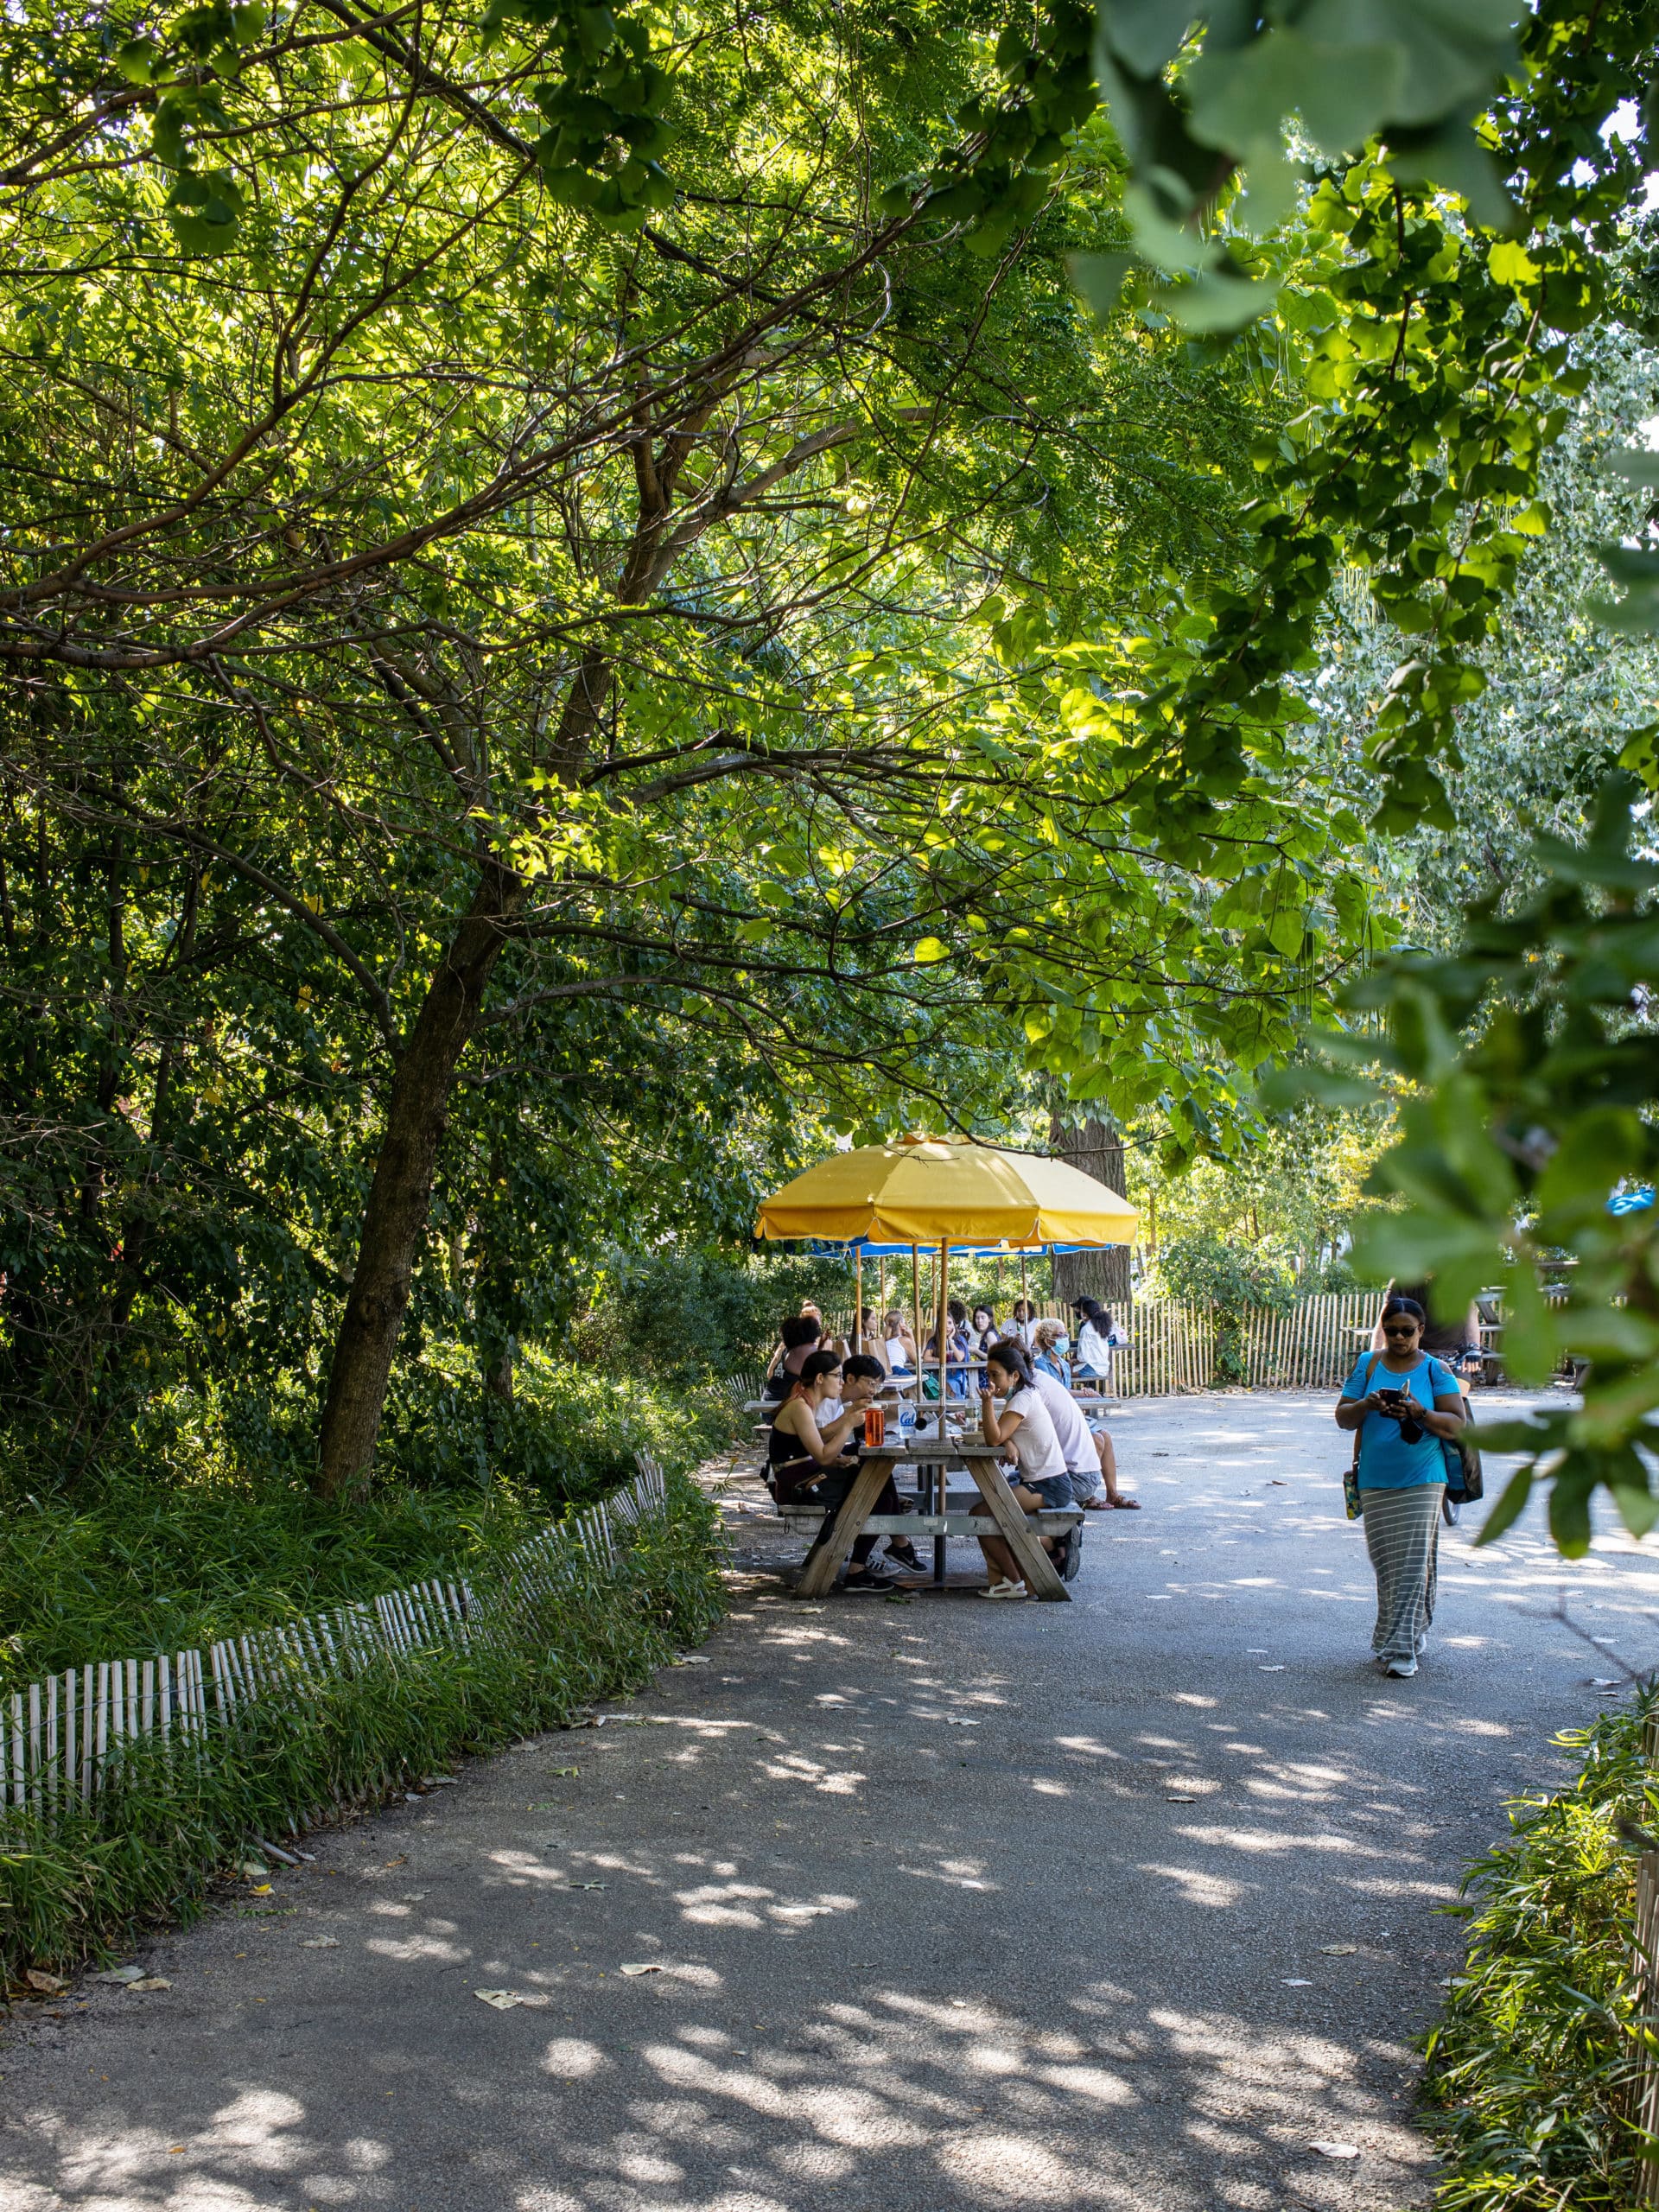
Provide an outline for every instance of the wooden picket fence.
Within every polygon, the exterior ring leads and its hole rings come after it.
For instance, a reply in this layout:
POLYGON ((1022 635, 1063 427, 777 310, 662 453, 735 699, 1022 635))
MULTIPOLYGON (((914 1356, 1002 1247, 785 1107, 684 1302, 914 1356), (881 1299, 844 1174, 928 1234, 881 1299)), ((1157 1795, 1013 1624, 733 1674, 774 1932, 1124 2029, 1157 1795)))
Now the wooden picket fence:
MULTIPOLYGON (((1256 1389, 1338 1389, 1351 1372, 1376 1320, 1381 1302, 1376 1291, 1316 1294, 1298 1300, 1281 1313, 1261 1310, 1246 1314, 1241 1335, 1244 1376, 1221 1376, 1217 1364, 1217 1325, 1212 1308, 1173 1300, 1138 1300, 1118 1311, 1130 1340, 1115 1354, 1112 1390, 1118 1396, 1151 1396, 1198 1392, 1230 1383, 1256 1389)), ((1077 1320, 1070 1307, 1049 1300, 1033 1299, 1039 1317, 1059 1319, 1075 1337, 1077 1320)), ((852 1325, 849 1313, 826 1316, 832 1334, 852 1325)))
POLYGON ((1211 1309, 1195 1304, 1164 1300, 1135 1304, 1125 1317, 1129 1341, 1113 1353, 1112 1394, 1122 1397, 1166 1395, 1202 1391, 1213 1386, 1215 1363, 1215 1329, 1211 1309))
POLYGON ((1245 1386, 1253 1389, 1338 1389, 1346 1380, 1376 1322, 1381 1302, 1376 1292, 1317 1294, 1300 1300, 1283 1313, 1259 1312, 1249 1316, 1244 1331, 1245 1386))
POLYGON ((665 1478, 655 1460, 641 1452, 634 1480, 600 1504, 536 1535, 508 1555, 499 1581, 481 1598, 467 1581, 426 1580, 365 1600, 215 1643, 206 1649, 92 1662, 28 1685, 0 1706, 0 1824, 10 1808, 48 1814, 60 1804, 94 1798, 124 1748, 146 1737, 202 1755, 209 1751, 215 1729, 253 1701, 304 1694, 324 1680, 442 1645, 510 1635, 514 1614, 526 1599, 541 1603, 598 1567, 613 1567, 618 1554, 613 1520, 632 1527, 666 1509, 665 1478))

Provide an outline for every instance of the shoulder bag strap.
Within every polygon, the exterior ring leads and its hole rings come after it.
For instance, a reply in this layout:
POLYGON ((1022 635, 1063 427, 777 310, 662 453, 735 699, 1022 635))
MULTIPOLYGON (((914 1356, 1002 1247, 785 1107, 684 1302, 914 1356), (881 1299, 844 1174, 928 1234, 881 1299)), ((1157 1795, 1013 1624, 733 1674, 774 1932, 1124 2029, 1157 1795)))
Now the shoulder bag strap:
MULTIPOLYGON (((1377 1364, 1382 1357, 1382 1353, 1373 1353, 1363 1380, 1361 1396, 1369 1395, 1377 1364)), ((1355 1428, 1351 1465, 1356 1473, 1358 1470, 1363 1420, 1355 1428)))

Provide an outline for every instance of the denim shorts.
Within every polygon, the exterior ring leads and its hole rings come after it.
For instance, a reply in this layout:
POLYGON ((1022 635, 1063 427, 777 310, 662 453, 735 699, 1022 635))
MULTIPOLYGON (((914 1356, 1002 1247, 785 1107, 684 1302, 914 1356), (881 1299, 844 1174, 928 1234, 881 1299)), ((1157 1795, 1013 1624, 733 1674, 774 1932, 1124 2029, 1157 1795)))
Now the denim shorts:
POLYGON ((1023 1476, 1014 1478, 1039 1497, 1046 1510, 1055 1510, 1071 1508, 1075 1503, 1075 1496, 1070 1474, 1063 1473, 1055 1477, 1036 1481, 1023 1476))

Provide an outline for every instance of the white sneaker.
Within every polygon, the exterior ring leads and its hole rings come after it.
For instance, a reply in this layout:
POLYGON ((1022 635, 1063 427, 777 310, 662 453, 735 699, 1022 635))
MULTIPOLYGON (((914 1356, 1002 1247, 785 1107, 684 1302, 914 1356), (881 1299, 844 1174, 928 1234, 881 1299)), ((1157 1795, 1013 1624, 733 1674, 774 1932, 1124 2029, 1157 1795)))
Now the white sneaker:
POLYGON ((978 1595, 985 1599, 1025 1599, 1028 1594, 1023 1582, 1005 1579, 980 1590, 978 1595))
POLYGON ((1415 1675, 1418 1670, 1417 1660, 1414 1658, 1391 1661, 1385 1670, 1389 1676, 1400 1678, 1408 1678, 1415 1675))

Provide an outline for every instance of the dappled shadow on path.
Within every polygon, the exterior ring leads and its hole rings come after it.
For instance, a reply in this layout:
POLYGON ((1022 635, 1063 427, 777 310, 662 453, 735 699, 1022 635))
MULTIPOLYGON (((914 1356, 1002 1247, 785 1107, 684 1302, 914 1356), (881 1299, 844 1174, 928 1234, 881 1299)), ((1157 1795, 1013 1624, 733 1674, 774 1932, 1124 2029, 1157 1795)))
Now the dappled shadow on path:
MULTIPOLYGON (((1116 2208, 1395 2208, 1427 2201, 1433 2160, 1408 2120, 1416 2067, 1408 2045, 1460 1952, 1451 1903, 1464 1859, 1502 1830, 1501 1802, 1545 1762, 1530 1669, 1560 1667, 1561 1631, 1534 1618, 1563 1572, 1528 1529, 1478 1559, 1452 1541, 1435 1669, 1412 1685, 1382 1682, 1364 1663, 1371 1590, 1360 1544, 1342 1524, 1323 1427, 1212 1403, 1160 1450, 1147 1415, 1129 1466, 1147 1510, 1092 1526, 1076 1606, 999 1608, 953 1599, 797 1606, 757 1576, 708 1654, 601 1732, 565 1732, 467 1770, 460 1788, 320 1847, 316 1867, 276 1876, 269 1917, 214 1919, 157 1961, 175 1986, 146 1999, 104 1989, 48 2073, 27 2066, 5 2084, 0 2212, 279 2212, 371 2206, 428 2212, 804 2212, 863 2206, 938 2212, 1071 2203, 1116 2208)), ((1588 1603, 1644 1607, 1646 1556, 1573 1567, 1588 1603)))

